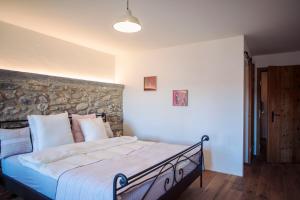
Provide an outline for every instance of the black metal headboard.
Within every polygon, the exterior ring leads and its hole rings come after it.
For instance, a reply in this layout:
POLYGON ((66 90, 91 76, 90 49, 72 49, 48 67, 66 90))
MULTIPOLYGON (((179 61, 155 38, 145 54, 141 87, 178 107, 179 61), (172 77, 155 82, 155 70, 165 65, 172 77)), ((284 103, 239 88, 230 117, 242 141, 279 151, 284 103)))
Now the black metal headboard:
MULTIPOLYGON (((4 121, 0 121, 0 128, 5 128, 14 129, 28 127, 28 120, 26 119, 22 120, 12 120, 4 121)), ((102 113, 100 114, 96 114, 96 117, 102 117, 103 121, 106 122, 107 120, 107 118, 106 113, 102 113)), ((72 119, 70 115, 69 118, 69 119, 72 124, 71 118, 72 119)))

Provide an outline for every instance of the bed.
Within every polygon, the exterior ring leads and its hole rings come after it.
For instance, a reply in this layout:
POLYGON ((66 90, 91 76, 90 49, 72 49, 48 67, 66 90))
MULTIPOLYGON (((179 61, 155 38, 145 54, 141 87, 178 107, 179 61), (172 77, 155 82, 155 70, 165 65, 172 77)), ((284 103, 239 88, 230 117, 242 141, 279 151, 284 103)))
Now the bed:
MULTIPOLYGON (((40 160, 47 159, 46 165, 43 165, 43 171, 38 167, 26 166, 26 158, 32 158, 32 154, 17 155, 2 159, 2 170, 4 182, 7 189, 26 199, 95 199, 99 200, 104 199, 122 200, 155 199, 176 199, 194 180, 200 176, 200 185, 202 188, 202 173, 204 166, 203 143, 209 140, 208 136, 204 135, 199 142, 192 146, 188 146, 151 142, 141 141, 134 137, 121 137, 92 142, 86 142, 57 148, 38 154, 40 160), (61 155, 50 160, 47 153, 51 155, 61 155), (84 158, 80 149, 84 149, 84 158), (76 160, 71 166, 70 160, 76 160), (63 152, 67 152, 64 156, 63 152)), ((18 121, 1 122, 0 126, 19 127, 26 126, 26 120, 18 121)), ((106 115, 102 113, 103 120, 106 120, 106 115)))

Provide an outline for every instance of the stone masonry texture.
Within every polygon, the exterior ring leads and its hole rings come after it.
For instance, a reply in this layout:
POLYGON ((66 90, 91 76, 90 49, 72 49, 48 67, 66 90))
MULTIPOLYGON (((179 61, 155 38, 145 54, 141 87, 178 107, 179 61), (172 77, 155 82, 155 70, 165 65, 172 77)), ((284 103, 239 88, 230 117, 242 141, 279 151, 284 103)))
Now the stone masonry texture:
POLYGON ((34 114, 40 114, 44 115, 61 113, 66 111, 70 114, 89 114, 94 113, 99 114, 105 112, 110 123, 113 131, 116 136, 123 134, 123 120, 122 97, 124 86, 117 84, 104 83, 51 76, 5 70, 0 70, 0 121, 15 120, 20 120, 27 119, 27 115, 34 114))

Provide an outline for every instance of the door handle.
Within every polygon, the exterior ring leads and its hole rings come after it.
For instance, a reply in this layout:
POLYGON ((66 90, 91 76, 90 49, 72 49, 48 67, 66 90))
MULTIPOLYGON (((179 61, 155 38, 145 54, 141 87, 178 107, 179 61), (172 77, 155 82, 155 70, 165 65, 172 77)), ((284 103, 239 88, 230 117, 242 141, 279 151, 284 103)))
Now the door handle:
POLYGON ((273 110, 272 112, 272 122, 274 122, 275 118, 275 117, 279 117, 281 115, 277 113, 276 114, 273 110))

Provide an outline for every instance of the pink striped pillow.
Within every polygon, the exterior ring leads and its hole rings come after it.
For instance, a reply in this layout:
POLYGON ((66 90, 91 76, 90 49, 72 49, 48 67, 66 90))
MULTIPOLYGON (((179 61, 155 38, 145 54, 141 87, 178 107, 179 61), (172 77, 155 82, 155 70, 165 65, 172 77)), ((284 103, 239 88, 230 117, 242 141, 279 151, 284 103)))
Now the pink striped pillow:
POLYGON ((96 115, 95 114, 83 115, 72 114, 72 132, 74 140, 77 144, 79 142, 83 142, 85 141, 84 138, 83 134, 80 127, 79 120, 80 119, 92 119, 96 118, 96 115))

